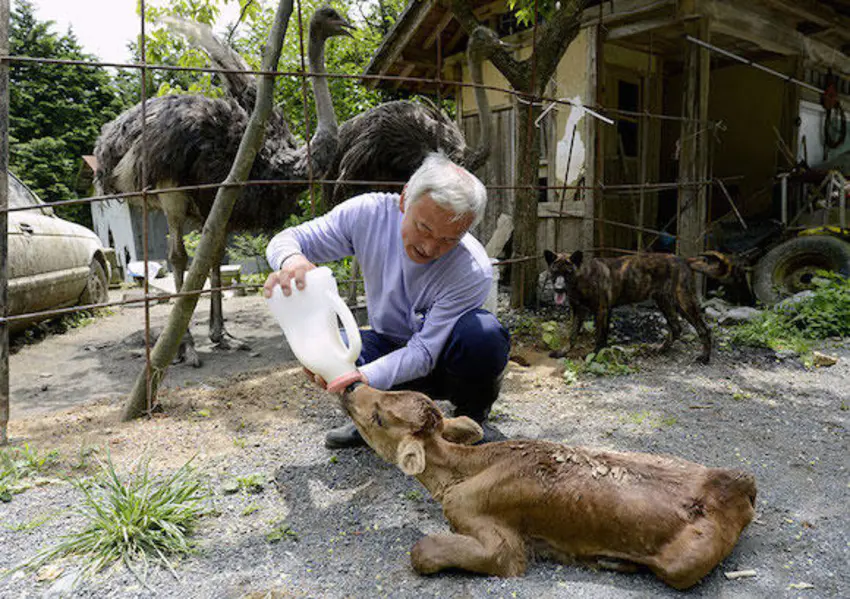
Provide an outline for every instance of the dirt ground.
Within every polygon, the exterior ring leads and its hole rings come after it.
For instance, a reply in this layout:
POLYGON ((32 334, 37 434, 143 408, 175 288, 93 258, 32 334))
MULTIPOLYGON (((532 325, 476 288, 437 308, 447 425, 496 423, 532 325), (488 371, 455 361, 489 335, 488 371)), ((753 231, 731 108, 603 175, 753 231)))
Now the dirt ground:
MULTIPOLYGON (((0 597, 148 597, 154 592, 161 597, 681 597, 648 574, 622 574, 536 560, 523 578, 505 580, 457 573, 421 578, 409 566, 409 549, 423 535, 448 529, 439 507, 419 484, 366 449, 329 451, 321 445, 325 429, 345 422, 334 398, 308 384, 282 342, 282 336, 258 296, 228 298, 225 304, 229 331, 251 344, 248 351, 215 351, 205 339, 206 309, 202 307, 192 326, 205 365, 200 370, 177 364, 170 369, 161 394, 165 410, 153 419, 124 424, 117 421, 122 401, 144 363, 144 348, 124 340, 143 327, 144 310, 125 307, 91 325, 21 348, 11 358, 12 443, 61 451, 61 472, 108 450, 121 471, 143 456, 150 456, 152 468, 170 472, 192 457, 213 490, 214 513, 204 518, 197 536, 198 554, 176 564, 177 580, 165 570, 151 569, 146 590, 122 567, 70 589, 78 567, 74 560, 64 561, 57 579, 39 582, 35 573, 18 573, 0 580, 0 597), (265 481, 262 492, 224 494, 228 481, 256 473, 265 481), (276 543, 265 537, 282 523, 292 532, 276 543)), ((733 554, 687 595, 702 597, 843 597, 850 587, 850 461, 847 408, 850 403, 850 343, 834 341, 822 350, 840 358, 835 367, 807 370, 796 360, 777 361, 772 354, 726 346, 717 350, 710 366, 695 364, 696 343, 679 343, 667 354, 638 357, 636 374, 613 377, 582 377, 577 384, 565 385, 557 362, 527 348, 517 347, 529 366, 511 363, 492 420, 505 435, 621 450, 668 453, 713 466, 742 468, 755 474, 758 484, 757 519, 745 530, 733 554), (729 581, 723 573, 754 569, 755 576, 729 581)), ((58 481, 31 489, 0 505, 0 571, 24 561, 81 523, 73 509, 79 493, 70 485, 58 481)), ((660 339, 653 315, 627 309, 613 326, 622 344, 660 339)), ((162 325, 170 306, 158 305, 150 312, 153 325, 162 325)))

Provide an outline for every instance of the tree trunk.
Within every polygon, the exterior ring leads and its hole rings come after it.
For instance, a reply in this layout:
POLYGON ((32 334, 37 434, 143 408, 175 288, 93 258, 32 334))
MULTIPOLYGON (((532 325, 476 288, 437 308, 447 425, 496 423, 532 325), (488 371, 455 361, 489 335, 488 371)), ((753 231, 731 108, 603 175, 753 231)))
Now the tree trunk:
MULTIPOLYGON (((124 407, 122 419, 126 421, 144 414, 149 408, 148 397, 153 404, 160 383, 177 352, 183 335, 187 329, 198 300, 199 295, 178 296, 165 329, 159 338, 151 354, 151 375, 148 381, 147 365, 139 375, 124 407)), ((197 291, 201 289, 213 263, 223 253, 226 237, 226 226, 236 200, 242 190, 240 186, 219 187, 211 212, 203 226, 201 239, 191 267, 185 278, 181 292, 197 291)), ((267 120, 271 111, 274 80, 273 76, 265 75, 260 79, 256 103, 225 184, 244 182, 248 177, 256 155, 262 144, 267 120)), ((281 0, 264 52, 262 71, 274 71, 279 61, 284 37, 293 6, 292 0, 281 0)))
MULTIPOLYGON (((534 126, 534 121, 540 113, 540 107, 534 104, 531 109, 525 102, 516 102, 515 114, 517 148, 516 161, 515 199, 514 208, 513 257, 520 258, 537 256, 537 211, 539 190, 534 188, 538 185, 540 154, 540 129, 534 126)), ((513 264, 511 278, 511 304, 515 309, 533 303, 537 287, 538 271, 537 260, 531 259, 513 264)))

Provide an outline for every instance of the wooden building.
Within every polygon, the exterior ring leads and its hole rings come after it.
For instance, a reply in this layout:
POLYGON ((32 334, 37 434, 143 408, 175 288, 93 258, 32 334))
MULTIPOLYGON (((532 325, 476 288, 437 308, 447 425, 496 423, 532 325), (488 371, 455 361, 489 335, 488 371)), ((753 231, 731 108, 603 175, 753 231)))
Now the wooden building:
MULTIPOLYGON (((730 215, 733 202, 746 220, 778 216, 774 185, 778 174, 791 168, 796 160, 805 156, 810 166, 850 156, 850 135, 837 148, 825 148, 820 90, 825 87, 828 72, 836 75, 840 100, 850 111, 850 0, 605 0, 590 1, 581 16, 582 29, 565 53, 548 88, 548 97, 572 102, 556 104, 540 124, 544 129, 540 176, 541 191, 538 212, 538 249, 616 248, 628 250, 663 247, 676 237, 678 252, 689 256, 704 248, 709 223, 730 215), (614 121, 610 125, 573 106, 579 103, 594 108, 614 121), (774 74, 755 68, 748 61, 770 68, 774 74), (582 189, 563 189, 566 180, 582 189)), ((365 74, 440 80, 442 85, 421 81, 367 79, 370 85, 458 99, 458 117, 470 142, 477 137, 476 109, 464 56, 467 36, 443 0, 412 0, 371 62, 365 74)), ((487 216, 477 234, 488 240, 500 213, 512 211, 514 157, 519 139, 515 139, 513 121, 518 104, 500 73, 490 64, 485 65, 485 84, 505 91, 487 90, 493 111, 493 156, 479 175, 491 189, 487 216)), ((529 55, 533 30, 520 27, 503 1, 470 0, 479 21, 495 30, 503 40, 518 45, 516 59, 529 55)))

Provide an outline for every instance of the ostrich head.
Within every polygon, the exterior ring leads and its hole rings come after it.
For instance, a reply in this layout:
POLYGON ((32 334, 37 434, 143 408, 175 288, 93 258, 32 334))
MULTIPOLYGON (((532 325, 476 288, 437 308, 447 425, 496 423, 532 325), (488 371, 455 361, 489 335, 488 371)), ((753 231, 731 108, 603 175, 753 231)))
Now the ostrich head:
POLYGON ((324 6, 316 10, 310 22, 310 36, 311 40, 321 43, 328 38, 335 36, 345 36, 352 37, 350 30, 355 29, 336 10, 328 6, 324 6))

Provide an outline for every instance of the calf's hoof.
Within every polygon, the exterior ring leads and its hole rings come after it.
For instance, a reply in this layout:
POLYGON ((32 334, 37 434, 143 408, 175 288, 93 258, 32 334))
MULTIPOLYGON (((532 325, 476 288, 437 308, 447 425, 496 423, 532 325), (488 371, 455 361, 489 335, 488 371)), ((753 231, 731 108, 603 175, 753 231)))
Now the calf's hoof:
POLYGON ((438 558, 440 549, 438 543, 430 537, 424 537, 417 542, 413 547, 411 551, 411 565, 416 572, 423 575, 433 574, 440 571, 443 567, 438 558))

